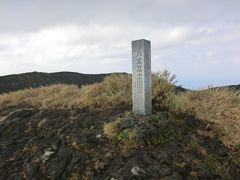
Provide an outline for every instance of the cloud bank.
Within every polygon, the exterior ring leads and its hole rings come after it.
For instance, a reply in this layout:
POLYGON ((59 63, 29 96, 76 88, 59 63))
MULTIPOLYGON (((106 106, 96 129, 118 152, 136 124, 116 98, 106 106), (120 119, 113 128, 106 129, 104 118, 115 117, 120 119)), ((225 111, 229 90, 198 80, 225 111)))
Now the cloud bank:
POLYGON ((72 71, 86 73, 127 72, 131 72, 131 41, 144 38, 152 41, 152 68, 154 72, 166 68, 177 75, 180 84, 190 88, 212 85, 233 84, 239 83, 240 75, 239 71, 240 63, 240 15, 237 9, 238 1, 206 1, 196 2, 184 0, 166 1, 151 1, 142 0, 129 2, 125 1, 83 1, 36 1, 17 1, 0 2, 0 18, 2 22, 0 26, 0 75, 33 71, 55 72, 60 71, 72 71), (11 14, 12 9, 15 13, 11 14))

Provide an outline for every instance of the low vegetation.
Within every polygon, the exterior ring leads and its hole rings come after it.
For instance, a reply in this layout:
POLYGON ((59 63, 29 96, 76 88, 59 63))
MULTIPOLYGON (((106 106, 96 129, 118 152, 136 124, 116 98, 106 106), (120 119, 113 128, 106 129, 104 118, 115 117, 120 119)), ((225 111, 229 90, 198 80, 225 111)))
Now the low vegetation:
POLYGON ((0 173, 3 179, 20 177, 28 179, 44 179, 48 178, 57 179, 171 179, 239 179, 240 171, 240 98, 239 91, 225 88, 219 89, 209 89, 176 93, 175 76, 165 70, 161 73, 156 73, 152 75, 153 83, 153 114, 149 117, 132 113, 131 76, 127 74, 114 74, 106 77, 102 82, 83 86, 59 84, 0 95, 0 134, 1 138, 0 147, 0 154, 5 155, 0 158, 0 173))
MULTIPOLYGON (((21 104, 28 104, 40 109, 65 108, 81 107, 96 108, 101 108, 126 107, 131 107, 132 96, 131 95, 131 88, 132 84, 131 79, 131 75, 127 74, 113 74, 113 75, 105 77, 104 81, 90 85, 87 85, 79 87, 76 85, 65 85, 61 84, 31 89, 22 90, 2 95, 0 95, 0 108, 21 104)), ((172 76, 166 70, 162 73, 157 73, 153 75, 153 90, 154 102, 157 106, 166 107, 172 97, 174 90, 173 82, 172 80, 174 76, 172 76)))
POLYGON ((116 138, 118 130, 118 124, 120 123, 121 119, 117 119, 117 120, 107 123, 104 124, 104 129, 103 127, 104 133, 109 139, 113 139, 116 138))
POLYGON ((131 89, 131 79, 130 75, 124 74, 114 74, 110 76, 107 76, 103 82, 79 87, 76 85, 64 85, 62 84, 54 85, 32 89, 21 90, 16 92, 0 95, 0 108, 4 108, 4 107, 22 104, 28 104, 40 109, 70 108, 76 107, 81 108, 81 107, 96 108, 98 107, 103 108, 115 107, 124 105, 125 106, 130 106, 131 100, 131 94, 129 90, 131 89))
MULTIPOLYGON (((198 91, 189 91, 178 94, 175 93, 175 85, 176 81, 175 76, 165 70, 161 73, 157 73, 153 74, 153 109, 153 118, 156 113, 169 114, 167 115, 186 113, 195 116, 200 120, 215 124, 217 131, 220 135, 222 141, 229 146, 236 147, 240 147, 240 98, 239 91, 225 88, 223 89, 210 89, 198 91)), ((102 82, 83 86, 57 84, 59 85, 54 85, 32 89, 21 90, 16 92, 0 95, 0 109, 10 106, 14 106, 24 104, 30 105, 39 109, 56 109, 87 108, 94 109, 98 108, 103 109, 121 107, 131 110, 131 88, 132 84, 131 79, 131 75, 127 74, 114 74, 106 77, 102 82)), ((109 137, 112 138, 116 135, 114 124, 106 124, 104 130, 109 137)))
POLYGON ((229 89, 219 88, 217 89, 210 89, 199 91, 190 91, 186 93, 183 93, 177 96, 176 97, 176 102, 178 106, 178 111, 184 112, 195 115, 199 119, 208 123, 213 123, 218 131, 220 136, 224 143, 230 146, 232 145, 238 147, 240 143, 240 92, 229 89))

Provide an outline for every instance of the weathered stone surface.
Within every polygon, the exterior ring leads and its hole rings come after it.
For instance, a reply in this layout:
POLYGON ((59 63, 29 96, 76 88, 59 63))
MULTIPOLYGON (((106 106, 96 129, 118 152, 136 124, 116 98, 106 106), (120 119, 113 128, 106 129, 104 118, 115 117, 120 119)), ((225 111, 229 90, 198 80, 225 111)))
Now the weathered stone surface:
POLYGON ((152 111, 151 89, 152 84, 151 81, 151 46, 150 41, 149 41, 142 39, 141 40, 137 40, 132 42, 132 69, 133 73, 132 78, 133 78, 132 83, 133 112, 137 114, 150 115, 152 111))

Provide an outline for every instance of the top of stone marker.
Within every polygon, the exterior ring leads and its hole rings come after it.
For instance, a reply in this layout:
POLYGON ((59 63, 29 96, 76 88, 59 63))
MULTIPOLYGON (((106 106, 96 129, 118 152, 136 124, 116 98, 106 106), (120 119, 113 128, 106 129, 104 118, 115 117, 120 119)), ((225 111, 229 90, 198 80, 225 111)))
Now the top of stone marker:
POLYGON ((137 39, 139 40, 134 40, 131 42, 140 41, 146 41, 150 42, 150 40, 142 39, 137 39))

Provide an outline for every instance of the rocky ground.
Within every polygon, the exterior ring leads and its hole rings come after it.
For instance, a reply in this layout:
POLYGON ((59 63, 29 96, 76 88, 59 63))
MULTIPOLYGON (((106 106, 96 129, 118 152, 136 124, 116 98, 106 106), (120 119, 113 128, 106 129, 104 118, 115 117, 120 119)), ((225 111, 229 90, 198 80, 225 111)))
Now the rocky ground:
POLYGON ((217 135, 213 129, 213 125, 201 122, 190 116, 183 114, 173 117, 162 114, 147 118, 133 115, 125 109, 91 110, 87 109, 78 109, 64 110, 60 109, 46 110, 40 110, 27 106, 21 105, 0 110, 0 179, 107 179, 111 180, 134 179, 227 179, 240 179, 240 154, 239 150, 233 150, 226 147, 218 140, 217 135), (119 133, 116 139, 110 139, 103 133, 103 124, 121 118, 119 126, 119 133), (128 132, 135 132, 134 138, 129 138, 128 132))

